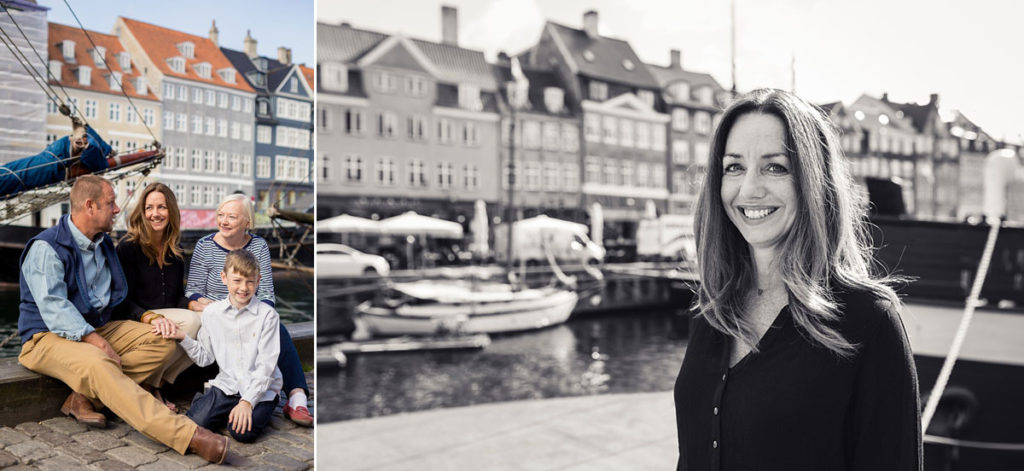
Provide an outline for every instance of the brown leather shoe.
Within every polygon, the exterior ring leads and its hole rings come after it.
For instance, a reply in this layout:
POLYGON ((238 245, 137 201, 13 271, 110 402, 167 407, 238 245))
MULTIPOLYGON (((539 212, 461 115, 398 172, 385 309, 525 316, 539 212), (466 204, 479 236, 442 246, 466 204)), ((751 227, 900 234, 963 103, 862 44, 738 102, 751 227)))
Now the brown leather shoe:
POLYGON ((226 436, 216 434, 205 428, 198 426, 190 442, 188 449, 208 461, 215 464, 222 464, 226 457, 228 449, 228 440, 226 436))
POLYGON ((93 427, 102 428, 106 428, 106 417, 95 410, 92 403, 86 397, 81 394, 73 391, 67 398, 59 410, 64 414, 72 416, 80 423, 93 427))

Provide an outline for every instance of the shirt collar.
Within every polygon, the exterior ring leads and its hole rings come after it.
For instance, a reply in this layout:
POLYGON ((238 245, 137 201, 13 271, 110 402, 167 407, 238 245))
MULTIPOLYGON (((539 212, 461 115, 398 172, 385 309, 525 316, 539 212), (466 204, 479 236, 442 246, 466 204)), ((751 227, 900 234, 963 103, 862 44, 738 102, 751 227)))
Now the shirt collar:
POLYGON ((85 251, 91 251, 95 250, 96 246, 102 238, 102 232, 97 233, 94 240, 89 240, 76 226, 69 216, 68 221, 68 226, 69 226, 74 240, 79 249, 85 251))
POLYGON ((226 304, 225 313, 236 313, 240 315, 247 312, 251 313, 253 315, 257 315, 257 309, 260 302, 258 298, 254 294, 247 305, 242 307, 241 309, 237 309, 231 304, 230 299, 226 299, 227 303, 226 304))

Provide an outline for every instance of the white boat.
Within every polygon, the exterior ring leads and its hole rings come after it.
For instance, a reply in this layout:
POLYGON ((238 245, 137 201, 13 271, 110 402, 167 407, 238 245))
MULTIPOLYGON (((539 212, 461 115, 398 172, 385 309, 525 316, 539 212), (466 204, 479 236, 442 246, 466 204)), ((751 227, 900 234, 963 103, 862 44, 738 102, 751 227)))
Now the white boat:
POLYGON ((577 303, 578 295, 573 291, 552 287, 513 290, 509 284, 488 282, 444 281, 426 280, 408 283, 395 283, 392 288, 397 298, 389 298, 381 302, 367 301, 356 308, 371 334, 379 336, 498 333, 532 330, 560 324, 567 320, 577 303))

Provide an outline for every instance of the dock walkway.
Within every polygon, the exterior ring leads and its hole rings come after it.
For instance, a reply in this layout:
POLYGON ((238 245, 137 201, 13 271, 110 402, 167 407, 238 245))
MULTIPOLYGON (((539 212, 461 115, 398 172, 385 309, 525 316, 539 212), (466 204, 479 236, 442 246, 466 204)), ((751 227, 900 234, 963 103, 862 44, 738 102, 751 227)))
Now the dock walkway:
POLYGON ((549 470, 660 470, 674 469, 678 456, 672 392, 618 394, 508 402, 434 410, 319 425, 318 464, 326 469, 342 469, 354 471, 447 470, 490 470, 494 471, 549 470))

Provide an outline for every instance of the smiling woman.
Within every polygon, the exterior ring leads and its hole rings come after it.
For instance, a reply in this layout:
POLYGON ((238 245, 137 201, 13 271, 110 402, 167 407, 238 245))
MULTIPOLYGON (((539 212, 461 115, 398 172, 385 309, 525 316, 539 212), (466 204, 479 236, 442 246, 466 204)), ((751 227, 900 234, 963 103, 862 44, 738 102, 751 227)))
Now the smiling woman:
POLYGON ((678 469, 776 469, 917 470, 921 464, 921 437, 916 372, 899 313, 900 303, 885 280, 868 272, 870 258, 862 224, 865 211, 844 163, 837 134, 822 111, 790 93, 762 88, 738 98, 724 114, 713 139, 707 177, 696 210, 695 228, 701 281, 687 351, 676 383, 675 394, 680 457, 678 469))

